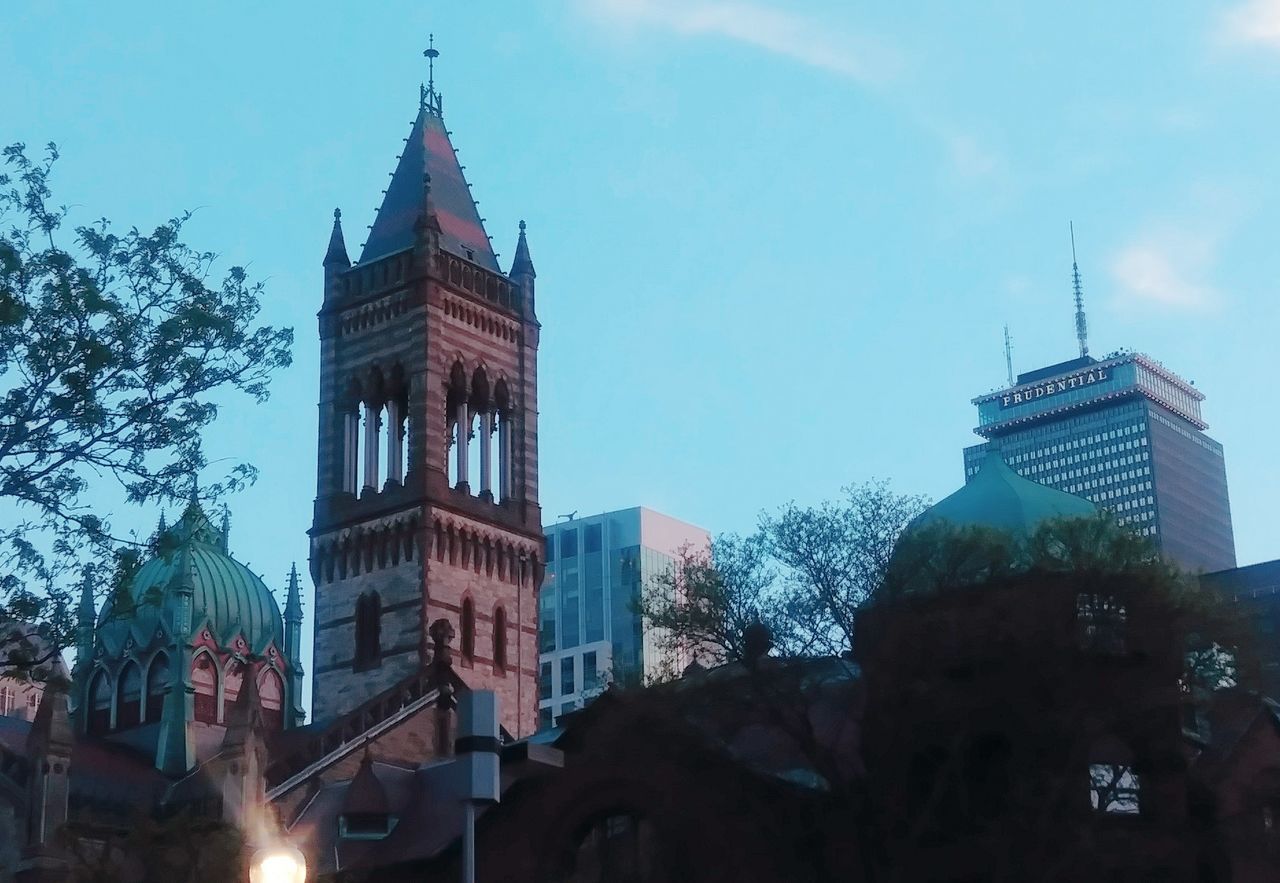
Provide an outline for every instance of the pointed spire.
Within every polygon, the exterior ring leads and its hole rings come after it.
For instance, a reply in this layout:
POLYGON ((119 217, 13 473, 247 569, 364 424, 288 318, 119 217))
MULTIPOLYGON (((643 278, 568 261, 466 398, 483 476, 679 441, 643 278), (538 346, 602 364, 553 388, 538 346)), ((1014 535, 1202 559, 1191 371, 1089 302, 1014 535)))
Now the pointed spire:
POLYGON ((526 222, 522 219, 519 223, 519 230, 518 241, 509 275, 514 278, 519 275, 526 275, 532 278, 537 277, 531 258, 526 237, 526 222))
POLYGON ((1075 318, 1076 333, 1078 342, 1080 358, 1088 357, 1087 329, 1087 323, 1083 305, 1082 284, 1076 257, 1073 222, 1069 222, 1070 227, 1073 261, 1072 269, 1073 289, 1076 313, 1075 318))
POLYGON ((300 588, 296 562, 293 562, 289 577, 288 593, 284 613, 285 622, 301 622, 303 614, 300 598, 300 588))
POLYGON ((156 536, 159 537, 163 535, 168 529, 166 518, 163 509, 160 513, 156 530, 156 536))
POLYGON ((26 748, 29 756, 58 756, 69 757, 73 746, 73 732, 67 707, 66 683, 59 678, 46 683, 35 717, 27 737, 26 748))
POLYGON ((434 49, 434 33, 429 35, 429 48, 422 53, 428 59, 429 71, 429 78, 426 87, 420 86, 420 110, 434 115, 438 117, 442 116, 442 97, 436 90, 434 84, 434 60, 440 55, 439 51, 434 49))
POLYGON ((346 248, 341 223, 341 212, 339 208, 335 208, 333 226, 327 251, 323 263, 324 268, 336 267, 343 270, 350 268, 350 262, 346 248))
POLYGON ((229 535, 230 525, 229 506, 224 503, 221 524, 219 542, 218 544, 221 551, 225 554, 229 554, 229 535))
POLYGON ((174 673, 164 701, 156 747, 155 765, 162 772, 171 776, 183 776, 194 767, 196 762, 194 736, 190 724, 193 715, 190 713, 191 696, 181 674, 174 673))
POLYGON ((261 730, 264 726, 256 674, 252 666, 248 664, 244 670, 242 685, 235 702, 227 712, 226 717, 227 730, 223 742, 223 750, 243 746, 249 741, 252 734, 261 730))
POLYGON ((86 566, 83 570, 79 601, 77 613, 75 670, 78 684, 90 667, 94 649, 96 618, 96 608, 93 591, 93 582, 94 570, 92 566, 86 566))

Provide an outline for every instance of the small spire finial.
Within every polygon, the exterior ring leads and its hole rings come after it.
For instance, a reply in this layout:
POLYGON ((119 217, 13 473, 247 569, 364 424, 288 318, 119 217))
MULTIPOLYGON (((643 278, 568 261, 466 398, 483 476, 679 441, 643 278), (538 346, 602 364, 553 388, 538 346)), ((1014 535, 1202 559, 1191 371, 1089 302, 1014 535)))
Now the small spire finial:
POLYGON ((523 219, 519 221, 519 231, 523 234, 526 229, 526 223, 523 219))
POLYGON ((1076 332, 1081 359, 1088 356, 1087 332, 1087 322, 1083 306, 1083 299, 1082 284, 1077 262, 1074 235, 1074 227, 1073 222, 1069 222, 1073 261, 1072 269, 1073 291, 1076 311, 1075 316, 1076 332))
POLYGON ((441 97, 434 87, 434 60, 440 55, 439 51, 434 49, 434 33, 429 35, 429 44, 428 49, 424 50, 423 55, 428 59, 429 71, 428 84, 424 87, 420 87, 420 110, 431 110, 436 116, 441 116, 441 97))
POLYGON ((341 211, 339 207, 335 207, 334 212, 334 217, 335 221, 340 221, 341 217, 341 211))

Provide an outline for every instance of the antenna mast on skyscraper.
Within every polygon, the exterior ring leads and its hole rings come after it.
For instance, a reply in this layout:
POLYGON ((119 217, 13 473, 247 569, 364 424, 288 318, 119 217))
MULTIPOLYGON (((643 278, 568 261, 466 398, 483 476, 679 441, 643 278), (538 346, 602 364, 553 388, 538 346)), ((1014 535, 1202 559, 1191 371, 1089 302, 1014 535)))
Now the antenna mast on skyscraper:
POLYGON ((1012 363, 1012 342, 1008 324, 1004 324, 1004 345, 1007 373, 1008 387, 1014 386, 1014 375, 1012 363))
POLYGON ((1069 222, 1073 259, 1073 267, 1072 271, 1074 299, 1076 311, 1075 316, 1076 331, 1081 359, 1088 356, 1087 331, 1087 323, 1083 305, 1082 285, 1076 257, 1073 222, 1069 222))

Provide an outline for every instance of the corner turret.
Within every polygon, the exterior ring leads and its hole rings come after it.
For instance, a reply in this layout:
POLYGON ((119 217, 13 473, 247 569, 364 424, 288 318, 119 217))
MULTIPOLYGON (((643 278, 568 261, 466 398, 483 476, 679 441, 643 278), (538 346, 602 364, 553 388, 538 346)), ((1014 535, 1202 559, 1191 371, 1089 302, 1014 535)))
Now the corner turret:
POLYGON ((536 274, 530 254, 526 236, 526 222, 522 219, 519 223, 519 232, 517 245, 509 276, 519 287, 522 293, 523 309, 524 314, 531 318, 536 318, 535 309, 535 284, 536 274))

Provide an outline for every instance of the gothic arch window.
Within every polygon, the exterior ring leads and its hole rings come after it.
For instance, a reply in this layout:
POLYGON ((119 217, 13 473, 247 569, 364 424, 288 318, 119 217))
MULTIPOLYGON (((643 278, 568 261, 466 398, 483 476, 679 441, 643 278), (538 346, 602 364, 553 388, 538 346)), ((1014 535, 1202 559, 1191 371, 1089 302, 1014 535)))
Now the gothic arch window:
POLYGON ((496 498, 500 501, 505 501, 512 497, 512 447, 513 443, 512 422, 513 415, 511 397, 506 379, 500 377, 495 386, 493 399, 497 422, 497 440, 498 474, 496 498))
POLYGON ((235 705, 243 688, 244 679, 246 675, 246 666, 238 660, 232 659, 227 662, 223 678, 222 701, 222 719, 225 720, 225 716, 228 710, 235 705))
POLYGON ((91 679, 89 691, 89 704, 90 712, 88 722, 88 731, 93 734, 102 734, 108 732, 111 726, 112 700, 112 689, 109 677, 104 670, 99 669, 91 679))
POLYGON ((460 630, 461 636, 460 640, 461 652, 464 660, 469 663, 473 661, 475 645, 475 616, 474 603, 470 597, 465 597, 462 603, 460 618, 460 630))
POLYGON ((381 600, 378 592, 372 591, 360 595, 356 602, 355 619, 355 640, 354 669, 358 671, 376 667, 381 664, 381 600))
POLYGON ((493 620, 493 663, 498 670, 505 672, 507 665, 507 623, 505 609, 500 606, 495 609, 493 620))
POLYGON ((219 685, 220 678, 217 665, 211 654, 206 651, 198 654, 193 664, 191 677, 194 690, 194 717, 197 722, 217 723, 219 716, 219 685))
POLYGON ((264 722, 268 729, 278 730, 283 728, 283 713, 284 695, 283 682, 280 676, 274 669, 267 667, 263 671, 259 680, 259 690, 260 704, 264 722))
POLYGON ((164 697, 169 684, 169 663, 167 655, 161 652, 154 657, 148 669, 146 681, 146 703, 144 720, 148 722, 158 721, 162 714, 164 697))
POLYGON ((137 726, 141 721, 142 677, 140 668, 136 662, 128 661, 121 670, 117 682, 117 708, 116 729, 123 729, 137 726))

